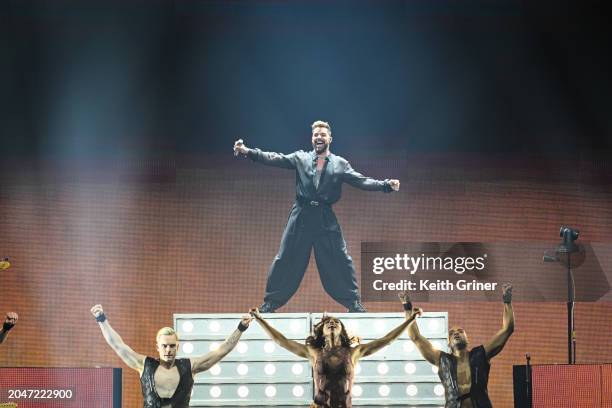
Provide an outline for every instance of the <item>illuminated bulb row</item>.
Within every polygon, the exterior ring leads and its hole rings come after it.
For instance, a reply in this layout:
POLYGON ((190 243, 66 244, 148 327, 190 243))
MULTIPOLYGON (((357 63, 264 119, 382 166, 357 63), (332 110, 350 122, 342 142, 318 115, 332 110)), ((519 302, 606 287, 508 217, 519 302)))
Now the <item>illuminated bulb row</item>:
MULTIPOLYGON (((377 366, 377 370, 378 374, 383 375, 388 374, 389 370, 389 366, 385 363, 379 363, 377 366)), ((416 366, 413 362, 408 362, 404 367, 404 371, 408 374, 414 374, 416 371, 416 366)), ((358 375, 360 374, 362 370, 361 365, 355 365, 355 374, 358 375)), ((433 373, 436 374, 438 373, 438 367, 432 365, 431 368, 433 373)))
MULTIPOLYGON (((295 320, 290 323, 290 331, 296 333, 303 332, 305 331, 304 324, 300 321, 295 321, 295 320)), ((216 333, 220 332, 222 327, 219 321, 214 320, 208 323, 208 330, 211 332, 216 333)), ((182 332, 187 333, 192 333, 194 329, 194 324, 190 321, 184 321, 181 326, 182 332)), ((234 324, 233 320, 231 324, 234 324)))
MULTIPOLYGON (((271 341, 266 341, 263 348, 266 353, 270 354, 275 351, 276 347, 275 343, 271 341)), ((194 349, 193 343, 187 342, 182 344, 181 349, 185 354, 189 354, 193 353, 194 349)), ((248 350, 248 344, 245 342, 239 342, 236 347, 237 352, 241 354, 245 354, 248 350)), ((214 351, 218 349, 221 343, 219 342, 211 342, 209 346, 209 351, 214 351)))
MULTIPOLYGON (((378 394, 382 397, 386 397, 390 395, 391 390, 389 386, 384 384, 378 387, 378 394)), ((407 386, 405 391, 408 396, 413 397, 418 394, 418 388, 415 384, 411 384, 407 386)), ((352 392, 352 396, 359 398, 363 393, 363 388, 359 385, 354 385, 352 392)), ((444 390, 443 385, 439 384, 434 387, 434 393, 438 396, 444 395, 444 390)))
MULTIPOLYGON (((375 330, 380 333, 390 329, 390 327, 387 327, 387 322, 383 320, 375 320, 373 323, 375 330)), ((440 329, 441 325, 440 319, 430 318, 427 324, 428 329, 432 331, 436 331, 440 329)), ((346 327, 349 331, 354 332, 359 329, 360 325, 359 321, 355 320, 350 320, 346 319, 346 327)), ((367 321, 368 325, 371 323, 367 321)))
MULTIPOLYGON (((249 368, 247 364, 241 363, 236 367, 236 371, 239 375, 243 376, 248 374, 249 368)), ((265 375, 273 376, 276 372, 276 365, 269 363, 264 366, 265 375)), ((292 365, 291 371, 295 375, 301 375, 304 370, 303 364, 297 363, 292 365)), ((380 363, 377 367, 378 374, 385 375, 389 373, 389 366, 385 363, 380 363)), ((408 374, 414 374, 416 371, 416 365, 411 362, 404 365, 404 371, 408 374)), ((214 376, 221 374, 221 368, 219 364, 215 364, 209 371, 214 376)), ((359 375, 362 370, 361 365, 355 365, 355 374, 359 375)), ((436 375, 439 369, 435 366, 431 366, 432 372, 436 375)))
MULTIPOLYGON (((248 374, 249 368, 247 364, 241 363, 236 367, 236 371, 239 375, 243 376, 248 374)), ((265 374, 270 376, 276 374, 276 367, 273 363, 269 363, 264 366, 264 370, 265 374)), ((303 364, 296 363, 292 366, 291 370, 294 375, 301 375, 304 370, 303 364)), ((211 367, 209 371, 211 375, 216 376, 221 373, 221 368, 219 364, 216 364, 211 367)))
MULTIPOLYGON (((237 395, 241 398, 246 398, 249 394, 249 390, 248 386, 244 385, 238 387, 236 391, 237 395)), ((267 385, 264 390, 266 397, 271 398, 275 397, 277 393, 276 387, 272 385, 267 385)), ((221 397, 222 393, 222 389, 218 386, 214 386, 210 388, 209 394, 213 398, 217 398, 221 397)), ((298 398, 304 396, 304 389, 301 385, 297 385, 292 388, 292 392, 293 396, 298 398)))

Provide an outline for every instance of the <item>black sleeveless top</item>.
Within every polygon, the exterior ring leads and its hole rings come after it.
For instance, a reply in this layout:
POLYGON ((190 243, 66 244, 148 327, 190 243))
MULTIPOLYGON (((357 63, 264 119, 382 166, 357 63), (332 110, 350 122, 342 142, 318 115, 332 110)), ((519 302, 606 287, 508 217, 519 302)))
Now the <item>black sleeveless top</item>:
POLYGON ((143 372, 141 376, 141 385, 144 402, 143 408, 161 408, 162 406, 170 404, 172 408, 188 408, 194 382, 191 370, 191 361, 187 358, 181 358, 174 360, 177 367, 180 378, 179 382, 175 391, 171 398, 160 398, 156 390, 154 376, 156 370, 160 364, 158 360, 150 357, 146 357, 143 372))
POLYGON ((314 378, 315 394, 314 401, 317 407, 330 408, 352 408, 352 403, 351 392, 354 376, 354 369, 351 357, 351 349, 346 347, 340 347, 329 350, 322 350, 314 363, 314 367, 313 374, 314 378), (330 359, 338 359, 339 363, 335 366, 328 363, 330 359))
MULTIPOLYGON (((468 398, 470 398, 474 408, 492 408, 492 404, 488 396, 487 386, 490 367, 484 347, 481 345, 469 351, 469 362, 471 373, 471 386, 468 398)), ((459 395, 459 390, 457 380, 457 359, 451 354, 441 351, 438 375, 445 390, 445 397, 446 401, 445 408, 461 408, 461 402, 466 396, 459 395)))

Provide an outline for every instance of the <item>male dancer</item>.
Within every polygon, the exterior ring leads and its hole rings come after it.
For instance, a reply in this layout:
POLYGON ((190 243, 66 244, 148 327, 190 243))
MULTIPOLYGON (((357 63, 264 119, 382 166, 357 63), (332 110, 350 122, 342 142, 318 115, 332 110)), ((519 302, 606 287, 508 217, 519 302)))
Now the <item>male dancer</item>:
POLYGON ((214 351, 202 356, 191 358, 176 358, 179 345, 178 335, 173 328, 165 327, 159 330, 156 337, 159 360, 136 353, 130 347, 125 344, 119 335, 110 325, 101 305, 92 306, 91 312, 98 322, 105 340, 123 361, 130 367, 138 371, 140 375, 142 391, 144 402, 144 408, 188 408, 195 375, 207 370, 228 354, 237 344, 242 334, 248 327, 253 317, 245 315, 240 322, 237 329, 214 351))
POLYGON ((18 317, 17 313, 13 312, 8 312, 7 314, 4 322, 2 328, 0 328, 0 344, 4 342, 4 341, 8 335, 8 333, 15 325, 17 323, 18 317))
MULTIPOLYGON (((512 285, 504 284, 503 289, 503 297, 504 307, 502 327, 488 343, 468 350, 468 339, 463 327, 454 327, 449 330, 448 341, 451 350, 451 354, 435 349, 427 339, 420 334, 416 320, 408 328, 408 334, 424 358, 439 368, 438 374, 445 389, 446 408, 492 408, 492 404, 488 396, 487 387, 490 365, 490 359, 500 353, 514 330, 514 316, 511 302, 512 298, 512 285)), ((419 307, 412 308, 408 293, 404 292, 400 296, 406 311, 406 318, 420 316, 422 311, 419 307)))
POLYGON ((312 145, 314 150, 309 152, 297 151, 288 155, 247 148, 241 139, 235 142, 233 151, 247 156, 254 161, 273 166, 296 170, 296 200, 291 210, 282 238, 279 251, 269 269, 264 302, 258 310, 263 313, 272 312, 289 301, 298 288, 307 267, 313 246, 320 277, 325 290, 334 300, 348 308, 348 312, 366 312, 360 300, 353 262, 347 251, 341 228, 331 207, 340 199, 343 181, 362 190, 390 192, 399 190, 400 180, 377 180, 366 177, 352 169, 347 160, 330 152, 330 145, 332 141, 330 125, 326 122, 317 121, 312 124, 312 145))

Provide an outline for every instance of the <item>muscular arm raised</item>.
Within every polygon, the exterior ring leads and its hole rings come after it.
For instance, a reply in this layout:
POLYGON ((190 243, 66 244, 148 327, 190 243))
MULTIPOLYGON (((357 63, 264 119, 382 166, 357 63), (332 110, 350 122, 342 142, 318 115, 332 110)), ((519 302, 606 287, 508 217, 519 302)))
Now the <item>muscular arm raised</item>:
POLYGON ((514 330, 514 316, 511 302, 512 298, 512 286, 508 284, 502 285, 504 305, 502 328, 495 334, 491 340, 484 345, 487 358, 490 359, 494 357, 501 352, 514 330))
POLYGON ((310 358, 310 354, 307 346, 293 340, 288 339, 281 333, 272 327, 259 313, 258 309, 251 309, 251 313, 252 315, 271 338, 275 342, 280 346, 293 353, 301 357, 306 358, 310 358))
MULTIPOLYGON (((421 334, 418 327, 417 320, 413 320, 412 323, 408 327, 408 334, 411 339, 421 354, 430 364, 439 365, 440 357, 440 351, 434 348, 430 341, 421 334)), ((422 309, 417 307, 412 307, 408 293, 406 292, 400 294, 400 299, 405 306, 406 312, 406 319, 412 316, 416 317, 422 315, 422 309)))
POLYGON ((193 358, 191 359, 192 367, 192 372, 195 374, 207 370, 222 359, 234 349, 238 342, 243 332, 249 325, 253 317, 246 315, 242 319, 238 328, 215 350, 202 356, 193 358))
POLYGON ((105 315, 101 305, 96 305, 91 308, 91 312, 99 323, 99 326, 106 341, 109 345, 128 367, 137 370, 141 375, 144 367, 145 356, 134 351, 125 343, 121 337, 111 326, 105 315))
POLYGON ((406 315, 405 321, 392 330, 383 337, 361 345, 357 346, 353 354, 356 362, 359 358, 368 356, 378 351, 382 348, 386 346, 399 337, 402 333, 416 318, 416 314, 412 315, 406 315))

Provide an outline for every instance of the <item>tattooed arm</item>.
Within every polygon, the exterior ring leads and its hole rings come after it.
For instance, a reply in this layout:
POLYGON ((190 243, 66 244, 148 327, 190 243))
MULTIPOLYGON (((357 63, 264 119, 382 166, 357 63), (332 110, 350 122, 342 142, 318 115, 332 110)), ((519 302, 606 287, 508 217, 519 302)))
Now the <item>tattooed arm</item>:
MULTIPOLYGON (((194 375, 207 370, 232 351, 237 344, 243 332, 237 329, 219 346, 219 348, 209 353, 199 357, 191 358, 192 372, 194 375)), ((250 315, 244 315, 241 321, 241 325, 246 329, 253 318, 250 315)))

